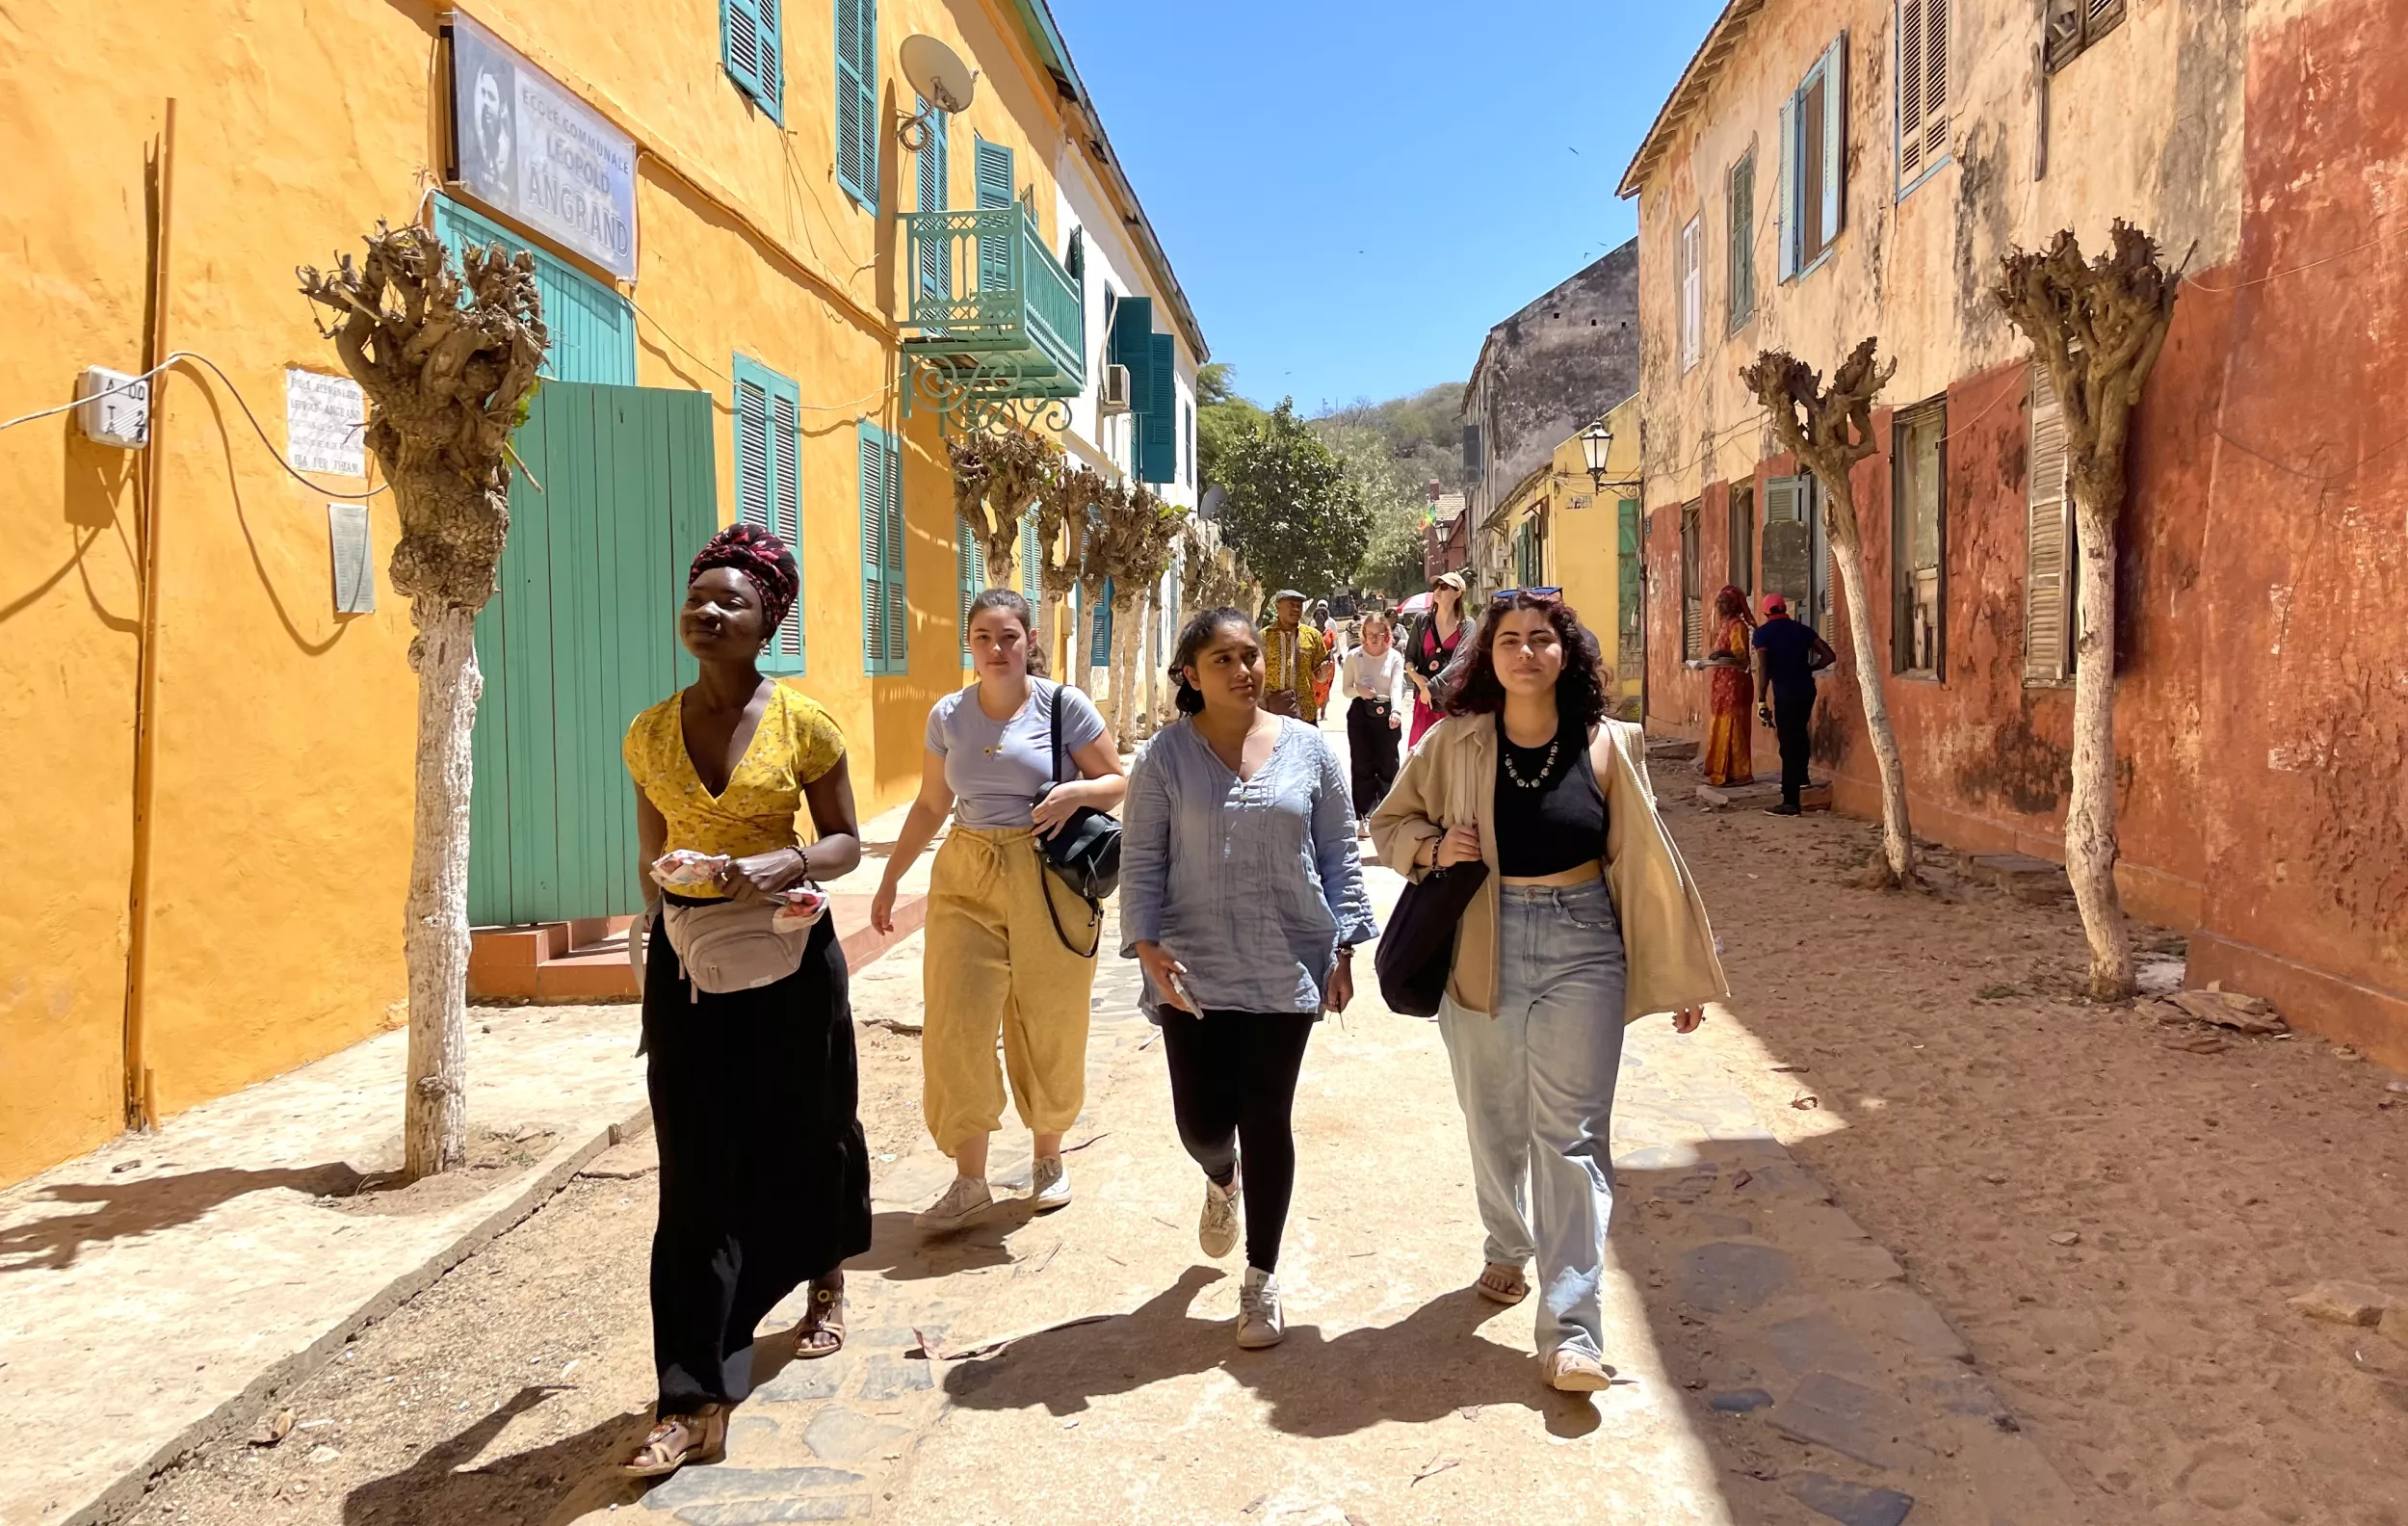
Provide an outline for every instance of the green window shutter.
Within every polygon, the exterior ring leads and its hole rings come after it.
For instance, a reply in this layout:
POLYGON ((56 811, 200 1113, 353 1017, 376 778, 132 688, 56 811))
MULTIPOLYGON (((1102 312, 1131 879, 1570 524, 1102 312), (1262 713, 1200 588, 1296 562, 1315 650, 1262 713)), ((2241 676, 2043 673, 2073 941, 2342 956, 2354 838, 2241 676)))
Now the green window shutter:
POLYGON ((1089 660, 1089 667, 1103 667, 1109 665, 1112 635, 1112 606, 1114 591, 1113 581, 1108 577, 1105 581, 1102 593, 1094 612, 1089 660))
POLYGON ((1736 329, 1751 316, 1754 308, 1755 156, 1752 152, 1735 164, 1729 175, 1727 224, 1727 286, 1728 298, 1727 329, 1736 329))
POLYGON ((748 96, 759 102, 766 93, 761 42, 763 28, 758 0, 720 0, 723 66, 734 82, 748 96))
MULTIPOLYGON (((738 354, 734 358, 734 421, 736 502, 737 517, 771 531, 787 543, 800 565, 804 552, 799 491, 799 394, 796 382, 738 354)), ((799 596, 762 659, 763 671, 798 674, 805 671, 804 602, 799 596)))
POLYGON ((1826 246, 1837 238, 1844 224, 1846 127, 1846 33, 1841 32, 1821 60, 1822 122, 1823 126, 1820 229, 1826 246))
POLYGON ((533 259, 550 345, 539 372, 547 380, 634 386, 636 380, 635 316, 631 305, 617 291, 446 196, 434 197, 434 231, 458 260, 468 247, 500 244, 513 252, 526 251, 533 259))
MULTIPOLYGON (((988 142, 982 137, 975 139, 974 167, 977 204, 980 210, 1006 209, 1013 205, 1014 157, 1010 148, 988 142)), ((979 280, 981 292, 999 292, 1010 289, 1012 241, 1006 237, 982 236, 978 240, 979 280)))
POLYGON ((866 421, 858 425, 865 671, 872 674, 903 673, 908 668, 900 455, 891 436, 866 421))
POLYGON ((1625 498, 1617 502, 1618 538, 1617 571, 1617 593, 1618 661, 1628 677, 1640 660, 1637 649, 1643 626, 1641 620, 1643 569, 1640 507, 1637 500, 1625 498))
POLYGON ((1149 387, 1138 396, 1145 401, 1139 409, 1137 455, 1138 478, 1147 484, 1165 485, 1175 481, 1178 450, 1175 354, 1175 340, 1169 333, 1147 334, 1149 387))
POLYGON ((978 539, 968 520, 956 516, 956 553, 959 598, 959 618, 962 666, 966 668, 972 664, 968 633, 971 615, 970 604, 983 589, 983 558, 978 539))
POLYGON ((836 169, 839 185, 863 208, 875 211, 877 201, 877 0, 835 0, 836 66, 836 169))
POLYGON ((1035 513, 1033 509, 1022 520, 1019 558, 1020 562, 1021 591, 1025 596, 1034 601, 1041 597, 1042 579, 1039 544, 1035 513))

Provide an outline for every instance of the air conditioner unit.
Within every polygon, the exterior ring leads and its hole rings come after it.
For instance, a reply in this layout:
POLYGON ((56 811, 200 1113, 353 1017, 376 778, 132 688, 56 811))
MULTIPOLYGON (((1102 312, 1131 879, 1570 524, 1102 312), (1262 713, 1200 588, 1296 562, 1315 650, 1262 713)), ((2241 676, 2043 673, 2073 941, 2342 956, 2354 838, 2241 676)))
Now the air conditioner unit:
POLYGON ((1126 413, 1131 410, 1131 382, 1129 368, 1123 365, 1112 364, 1104 367, 1100 409, 1104 415, 1126 413))

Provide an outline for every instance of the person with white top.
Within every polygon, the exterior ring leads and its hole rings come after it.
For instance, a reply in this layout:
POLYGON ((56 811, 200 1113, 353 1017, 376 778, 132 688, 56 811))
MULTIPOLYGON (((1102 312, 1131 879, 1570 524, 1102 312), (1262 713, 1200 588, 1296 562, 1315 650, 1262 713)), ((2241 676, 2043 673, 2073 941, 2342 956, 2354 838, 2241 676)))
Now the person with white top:
MULTIPOLYGON (((1349 701, 1347 724, 1349 746, 1352 802, 1358 823, 1368 824, 1372 812, 1381 803, 1398 774, 1400 736, 1407 709, 1406 666, 1403 654, 1395 647, 1393 629, 1384 614, 1374 611, 1363 616, 1358 632, 1361 645, 1344 658, 1340 679, 1349 701)), ((1367 825, 1358 833, 1368 835, 1367 825)))

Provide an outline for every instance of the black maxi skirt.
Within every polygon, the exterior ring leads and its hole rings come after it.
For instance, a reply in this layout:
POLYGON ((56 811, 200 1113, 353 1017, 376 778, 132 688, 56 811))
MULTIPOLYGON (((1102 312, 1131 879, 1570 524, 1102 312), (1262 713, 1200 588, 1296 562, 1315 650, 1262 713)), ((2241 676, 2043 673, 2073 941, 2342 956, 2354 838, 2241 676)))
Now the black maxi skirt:
POLYGON ((798 973, 759 990, 694 996, 667 935, 656 928, 647 952, 642 1016, 648 1058, 647 1085, 659 1152, 659 1216, 649 1263, 660 1414, 691 1413, 703 1403, 738 1404, 750 1393, 753 1329, 790 1292, 868 1249, 872 1237, 868 1152, 857 1115, 858 1072, 847 966, 829 916, 814 929, 798 973))

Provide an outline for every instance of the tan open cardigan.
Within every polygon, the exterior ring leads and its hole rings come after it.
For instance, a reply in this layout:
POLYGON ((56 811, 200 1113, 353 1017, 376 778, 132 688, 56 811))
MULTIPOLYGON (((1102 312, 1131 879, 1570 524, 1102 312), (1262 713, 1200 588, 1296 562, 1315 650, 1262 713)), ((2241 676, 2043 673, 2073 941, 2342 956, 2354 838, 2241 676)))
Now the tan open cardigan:
MULTIPOLYGON (((1627 949, 1625 1021, 1728 998, 1728 989, 1702 898, 1660 818, 1646 770, 1642 727, 1608 719, 1590 738, 1590 759, 1609 807, 1606 874, 1627 949)), ((1460 923, 1447 993, 1459 1007, 1493 1013, 1499 940, 1498 863, 1493 817, 1498 757, 1496 716, 1449 717, 1426 734, 1369 824, 1374 850, 1383 862, 1417 881, 1431 871, 1413 863, 1421 845, 1458 824, 1477 824, 1489 875, 1460 923)))

